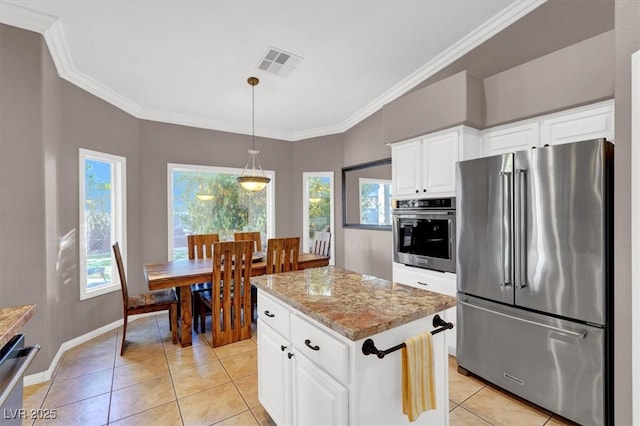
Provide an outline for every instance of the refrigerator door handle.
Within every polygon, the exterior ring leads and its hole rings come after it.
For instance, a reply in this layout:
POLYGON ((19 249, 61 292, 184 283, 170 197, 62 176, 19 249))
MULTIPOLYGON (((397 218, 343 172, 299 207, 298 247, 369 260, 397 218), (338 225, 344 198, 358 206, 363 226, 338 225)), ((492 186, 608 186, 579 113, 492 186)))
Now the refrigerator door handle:
POLYGON ((515 288, 521 288, 527 287, 527 275, 526 268, 527 264, 526 249, 526 204, 526 174, 527 170, 523 169, 518 169, 515 174, 515 196, 516 200, 515 217, 516 228, 514 233, 515 243, 514 243, 516 263, 515 280, 515 288))
POLYGON ((482 307, 462 301, 458 301, 458 305, 459 304, 491 313, 497 315, 511 319, 534 325, 544 328, 552 330, 559 333, 574 337, 581 339, 585 339, 587 335, 587 331, 582 331, 578 332, 572 331, 549 325, 530 320, 507 314, 493 310, 482 307))
POLYGON ((511 253, 511 242, 510 237, 512 233, 511 207, 512 203, 511 190, 510 185, 512 172, 500 171, 501 206, 502 222, 500 229, 500 237, 502 261, 500 283, 501 287, 507 287, 512 285, 513 281, 513 267, 511 253))

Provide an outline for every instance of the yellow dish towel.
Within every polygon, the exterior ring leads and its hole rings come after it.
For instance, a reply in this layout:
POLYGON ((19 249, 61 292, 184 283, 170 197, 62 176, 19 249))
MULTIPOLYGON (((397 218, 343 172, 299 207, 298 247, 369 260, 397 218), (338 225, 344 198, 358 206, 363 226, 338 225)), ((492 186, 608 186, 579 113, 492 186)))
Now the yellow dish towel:
POLYGON ((434 409, 436 408, 436 403, 434 379, 434 363, 433 356, 432 337, 431 333, 427 332, 416 336, 412 337, 405 341, 406 347, 402 349, 402 399, 403 413, 407 415, 410 422, 415 421, 422 412, 434 409))

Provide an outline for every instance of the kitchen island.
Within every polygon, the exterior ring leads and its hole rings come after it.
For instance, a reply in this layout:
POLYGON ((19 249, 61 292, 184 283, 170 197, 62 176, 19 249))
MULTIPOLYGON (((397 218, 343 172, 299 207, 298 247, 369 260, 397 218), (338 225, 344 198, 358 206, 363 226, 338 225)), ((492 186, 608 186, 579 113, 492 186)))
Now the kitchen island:
POLYGON ((0 348, 2 348, 26 323, 36 313, 36 305, 31 304, 29 305, 23 305, 11 307, 0 308, 0 348))
MULTIPOLYGON (((325 267, 293 272, 255 277, 251 281, 258 289, 258 379, 259 399, 276 424, 409 424, 408 417, 402 413, 401 370, 401 351, 394 351, 381 358, 363 353, 364 342, 371 339, 377 349, 384 350, 402 343, 410 337, 439 328, 433 325, 433 317, 457 303, 454 297, 415 288, 335 267, 325 267)), ((422 413, 415 424, 448 424, 448 365, 444 333, 433 334, 436 409, 422 413)))

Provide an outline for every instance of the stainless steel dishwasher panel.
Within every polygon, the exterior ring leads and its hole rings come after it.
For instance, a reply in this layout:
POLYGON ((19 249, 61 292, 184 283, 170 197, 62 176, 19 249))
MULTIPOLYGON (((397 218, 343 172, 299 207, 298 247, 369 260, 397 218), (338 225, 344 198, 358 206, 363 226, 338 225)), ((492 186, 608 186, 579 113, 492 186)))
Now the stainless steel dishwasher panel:
POLYGON ((8 426, 21 425, 23 420, 27 419, 28 414, 23 408, 23 375, 40 348, 37 344, 34 347, 24 348, 24 335, 20 334, 13 337, 4 347, 0 349, 0 426, 8 426))
POLYGON ((457 309, 458 332, 457 337, 457 363, 463 368, 525 399, 581 424, 605 425, 605 385, 604 380, 605 350, 605 329, 558 319, 460 294, 457 309))

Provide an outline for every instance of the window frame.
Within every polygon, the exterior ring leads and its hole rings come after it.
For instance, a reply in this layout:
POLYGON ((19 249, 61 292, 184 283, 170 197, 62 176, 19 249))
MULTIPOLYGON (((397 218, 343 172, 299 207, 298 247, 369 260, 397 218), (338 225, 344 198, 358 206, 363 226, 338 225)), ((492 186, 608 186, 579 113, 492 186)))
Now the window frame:
POLYGON ((328 177, 330 180, 330 227, 331 231, 330 246, 330 254, 329 265, 335 265, 335 186, 334 171, 326 171, 324 172, 303 172, 303 183, 302 187, 303 195, 303 228, 302 232, 303 238, 302 244, 303 252, 307 252, 311 241, 308 231, 309 225, 309 197, 310 199, 308 180, 310 178, 321 178, 328 177))
MULTIPOLYGON (((218 166, 212 166, 172 163, 167 163, 167 235, 168 239, 167 258, 169 261, 173 260, 173 171, 183 171, 206 172, 233 174, 239 176, 243 173, 243 168, 238 168, 218 166)), ((263 170, 265 175, 271 179, 271 181, 264 190, 267 191, 267 213, 268 217, 267 222, 267 239, 275 235, 275 171, 269 170, 263 170)))
POLYGON ((86 200, 85 174, 86 170, 85 164, 86 160, 93 160, 110 163, 112 168, 111 214, 111 245, 114 241, 118 241, 120 246, 124 268, 126 275, 127 243, 126 238, 127 234, 126 199, 126 158, 116 155, 102 152, 79 148, 79 253, 79 272, 80 300, 85 300, 105 294, 121 290, 121 286, 116 262, 112 250, 109 250, 111 257, 112 281, 89 291, 87 285, 87 253, 86 248, 87 244, 85 208, 86 200))

